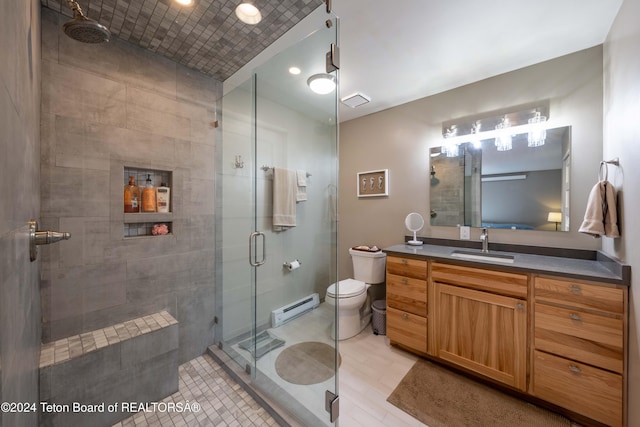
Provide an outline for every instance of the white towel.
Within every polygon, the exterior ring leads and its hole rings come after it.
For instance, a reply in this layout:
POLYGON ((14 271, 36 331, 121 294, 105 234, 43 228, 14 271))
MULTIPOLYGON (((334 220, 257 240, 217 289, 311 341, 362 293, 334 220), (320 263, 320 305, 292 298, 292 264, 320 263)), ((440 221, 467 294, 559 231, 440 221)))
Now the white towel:
POLYGON ((615 189, 612 184, 607 181, 601 180, 592 189, 589 196, 583 223, 579 229, 579 232, 591 235, 596 238, 603 236, 615 238, 619 237, 619 233, 617 225, 617 214, 615 189))
POLYGON ((297 187, 296 200, 297 202, 302 201, 306 201, 307 197, 306 186, 307 186, 306 171, 302 170, 296 170, 297 182, 297 187))
POLYGON ((274 168, 273 189, 273 223, 274 231, 283 231, 289 228, 296 226, 296 207, 297 181, 296 172, 292 170, 280 168, 274 168))

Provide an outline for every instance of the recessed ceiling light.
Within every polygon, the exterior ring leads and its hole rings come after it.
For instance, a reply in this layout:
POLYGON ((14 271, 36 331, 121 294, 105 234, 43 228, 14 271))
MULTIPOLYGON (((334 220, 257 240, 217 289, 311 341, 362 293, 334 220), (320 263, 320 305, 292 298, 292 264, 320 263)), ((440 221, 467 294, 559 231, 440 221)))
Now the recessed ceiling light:
POLYGON ((299 75, 301 73, 301 69, 297 67, 293 66, 288 69, 289 73, 293 75, 299 75))
POLYGON ((251 25, 255 25, 261 21, 262 17, 260 12, 255 5, 249 2, 245 2, 238 5, 235 10, 236 16, 243 22, 251 25))
POLYGON ((188 6, 192 4, 193 2, 193 0, 174 0, 179 4, 180 4, 184 6, 188 6))
POLYGON ((334 76, 330 74, 324 73, 316 74, 308 78, 307 83, 310 88, 314 92, 318 94, 327 94, 331 92, 335 89, 336 85, 336 80, 334 76))

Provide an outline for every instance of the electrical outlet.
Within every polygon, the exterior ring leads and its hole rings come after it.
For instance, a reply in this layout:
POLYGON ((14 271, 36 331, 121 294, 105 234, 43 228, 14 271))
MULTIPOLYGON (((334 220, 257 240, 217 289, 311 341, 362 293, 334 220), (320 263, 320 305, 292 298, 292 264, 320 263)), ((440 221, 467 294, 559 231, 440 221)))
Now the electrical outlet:
POLYGON ((469 240, 470 238, 470 227, 468 226, 461 226, 460 229, 460 239, 463 240, 469 240))

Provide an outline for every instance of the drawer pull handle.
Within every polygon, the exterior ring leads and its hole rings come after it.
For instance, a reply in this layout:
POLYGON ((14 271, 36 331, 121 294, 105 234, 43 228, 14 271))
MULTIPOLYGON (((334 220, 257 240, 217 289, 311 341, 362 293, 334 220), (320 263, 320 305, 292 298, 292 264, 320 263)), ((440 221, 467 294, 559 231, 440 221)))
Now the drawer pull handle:
POLYGON ((407 259, 402 259, 402 263, 403 265, 407 265, 408 263, 407 259))
POLYGON ((571 319, 573 320, 580 321, 582 320, 580 315, 579 315, 575 313, 571 313, 570 316, 571 319))
POLYGON ((581 373, 581 371, 580 367, 576 366, 577 365, 570 364, 569 367, 570 370, 575 373, 581 373))
POLYGON ((405 278, 404 277, 401 281, 401 283, 406 285, 408 284, 408 280, 405 278))
POLYGON ((401 317, 403 320, 407 320, 408 319, 408 315, 404 313, 401 315, 401 317))
POLYGON ((569 288, 572 293, 580 293, 581 291, 581 287, 577 285, 573 285, 569 286, 569 288))
POLYGON ((524 305, 521 303, 517 303, 515 306, 515 307, 518 311, 522 311, 524 309, 524 305))

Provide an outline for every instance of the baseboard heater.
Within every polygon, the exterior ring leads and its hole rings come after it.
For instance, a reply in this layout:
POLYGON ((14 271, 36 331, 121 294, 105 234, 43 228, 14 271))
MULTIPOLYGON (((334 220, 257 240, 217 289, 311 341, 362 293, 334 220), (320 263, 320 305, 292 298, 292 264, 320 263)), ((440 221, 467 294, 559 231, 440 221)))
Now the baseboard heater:
POLYGON ((287 305, 272 311, 271 316, 271 323, 273 328, 278 327, 291 320, 319 306, 319 295, 315 293, 287 305))

